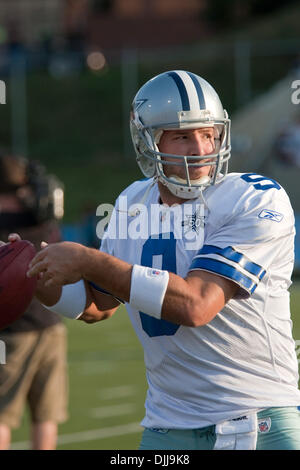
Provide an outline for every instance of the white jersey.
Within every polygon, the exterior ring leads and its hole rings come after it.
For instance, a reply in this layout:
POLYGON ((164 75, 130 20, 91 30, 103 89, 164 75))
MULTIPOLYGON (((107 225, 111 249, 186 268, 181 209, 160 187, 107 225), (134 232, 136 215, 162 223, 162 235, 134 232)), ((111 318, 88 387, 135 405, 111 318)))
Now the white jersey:
POLYGON ((204 199, 189 200, 174 208, 159 205, 159 193, 157 185, 151 180, 138 181, 129 186, 119 197, 108 229, 100 249, 128 262, 170 271, 184 277, 192 270, 205 270, 230 279, 239 285, 237 293, 209 324, 196 328, 181 326, 149 316, 126 305, 132 324, 144 349, 147 380, 149 385, 146 401, 146 415, 141 424, 146 427, 165 428, 199 428, 221 422, 253 411, 271 407, 296 406, 300 404, 300 393, 298 389, 298 366, 292 334, 288 292, 294 259, 294 218, 289 199, 284 190, 273 180, 254 174, 231 173, 220 183, 204 190, 204 199), (148 209, 146 214, 140 202, 143 198, 148 209))

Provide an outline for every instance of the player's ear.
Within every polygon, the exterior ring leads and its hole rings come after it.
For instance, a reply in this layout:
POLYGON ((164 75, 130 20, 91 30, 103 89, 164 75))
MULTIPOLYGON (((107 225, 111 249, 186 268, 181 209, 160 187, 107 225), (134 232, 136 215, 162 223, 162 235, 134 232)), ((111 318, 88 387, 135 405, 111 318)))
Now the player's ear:
POLYGON ((47 243, 43 241, 42 241, 40 245, 41 246, 41 250, 42 249, 48 246, 48 243, 47 243))

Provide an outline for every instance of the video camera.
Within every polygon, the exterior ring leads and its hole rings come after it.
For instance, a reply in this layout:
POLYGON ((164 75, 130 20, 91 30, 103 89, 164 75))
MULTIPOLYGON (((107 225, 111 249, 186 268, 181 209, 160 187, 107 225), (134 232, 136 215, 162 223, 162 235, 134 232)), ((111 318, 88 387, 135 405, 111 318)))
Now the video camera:
POLYGON ((21 227, 38 225, 48 220, 54 219, 58 220, 62 218, 64 214, 64 187, 61 181, 55 176, 51 174, 47 174, 45 167, 36 161, 31 161, 26 158, 0 154, 0 194, 14 194, 22 206, 23 210, 14 213, 10 212, 2 211, 0 205, 0 228, 11 227, 21 227))

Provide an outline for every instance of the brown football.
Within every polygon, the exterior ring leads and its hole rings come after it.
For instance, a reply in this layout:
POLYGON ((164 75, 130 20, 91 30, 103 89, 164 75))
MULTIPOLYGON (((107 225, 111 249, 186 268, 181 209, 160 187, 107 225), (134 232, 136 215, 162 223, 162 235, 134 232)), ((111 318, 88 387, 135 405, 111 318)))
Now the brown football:
POLYGON ((36 250, 31 242, 25 240, 21 240, 1 246, 0 249, 0 329, 5 328, 19 318, 27 309, 34 295, 36 287, 37 278, 27 278, 26 273, 30 262, 36 254, 36 250))

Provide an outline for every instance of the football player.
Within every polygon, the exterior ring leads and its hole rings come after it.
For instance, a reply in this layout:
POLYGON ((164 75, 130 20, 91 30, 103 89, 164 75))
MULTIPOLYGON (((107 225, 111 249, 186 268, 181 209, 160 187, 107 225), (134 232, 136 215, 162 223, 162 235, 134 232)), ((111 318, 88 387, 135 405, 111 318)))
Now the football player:
POLYGON ((144 348, 148 388, 141 449, 300 449, 300 393, 298 389, 298 367, 291 327, 288 289, 291 283, 294 257, 294 216, 287 193, 275 180, 252 173, 227 173, 230 154, 230 121, 215 90, 207 81, 193 73, 177 70, 160 74, 143 85, 134 98, 130 122, 132 138, 138 163, 146 179, 132 183, 119 197, 99 251, 68 242, 47 246, 38 253, 32 263, 28 276, 43 275, 37 295, 41 301, 54 311, 89 322, 97 321, 110 317, 117 309, 121 301, 125 302, 132 324, 144 348))

